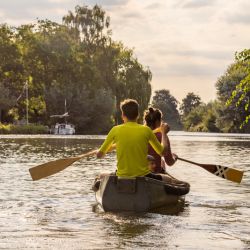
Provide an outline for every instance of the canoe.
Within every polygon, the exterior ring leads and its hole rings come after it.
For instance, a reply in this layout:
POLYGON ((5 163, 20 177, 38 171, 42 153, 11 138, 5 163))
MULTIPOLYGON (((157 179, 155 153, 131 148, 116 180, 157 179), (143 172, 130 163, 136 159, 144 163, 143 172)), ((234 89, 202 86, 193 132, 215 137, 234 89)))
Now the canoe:
POLYGON ((188 193, 190 188, 189 184, 185 182, 177 185, 171 184, 150 178, 146 177, 140 177, 125 179, 127 178, 119 178, 114 175, 108 175, 97 181, 94 185, 97 187, 95 191, 96 200, 98 204, 102 207, 104 211, 122 212, 125 211, 144 212, 163 207, 168 206, 172 204, 176 204, 180 199, 183 199, 184 195, 188 193))

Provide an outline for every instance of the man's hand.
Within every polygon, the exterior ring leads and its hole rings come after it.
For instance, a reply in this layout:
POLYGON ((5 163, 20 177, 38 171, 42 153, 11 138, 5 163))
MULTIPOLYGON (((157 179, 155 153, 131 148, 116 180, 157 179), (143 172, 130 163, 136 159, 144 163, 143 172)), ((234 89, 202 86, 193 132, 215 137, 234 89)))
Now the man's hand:
POLYGON ((163 134, 167 134, 170 130, 170 128, 168 124, 166 123, 162 123, 160 129, 161 127, 161 133, 163 134))
POLYGON ((104 157, 104 153, 100 151, 98 151, 96 155, 97 158, 103 158, 104 157))

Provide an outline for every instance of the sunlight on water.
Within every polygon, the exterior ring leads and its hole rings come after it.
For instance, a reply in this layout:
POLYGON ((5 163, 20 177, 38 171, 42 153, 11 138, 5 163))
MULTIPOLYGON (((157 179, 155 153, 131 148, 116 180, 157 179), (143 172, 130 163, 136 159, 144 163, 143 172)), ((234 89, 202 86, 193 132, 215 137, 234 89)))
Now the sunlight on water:
POLYGON ((218 164, 237 168, 246 171, 241 184, 236 184, 213 175, 197 166, 182 162, 178 162, 167 170, 173 175, 180 179, 187 181, 191 184, 191 191, 186 197, 185 202, 181 203, 176 207, 152 213, 136 214, 119 214, 105 213, 95 207, 95 198, 91 186, 95 176, 102 172, 115 171, 115 153, 110 154, 104 160, 97 160, 93 157, 83 159, 59 173, 46 179, 34 182, 30 178, 28 169, 32 167, 51 160, 77 155, 99 147, 105 136, 0 136, 0 249, 114 249, 208 249, 250 249, 250 135, 215 134, 171 132, 170 137, 173 151, 181 157, 201 163, 218 164))

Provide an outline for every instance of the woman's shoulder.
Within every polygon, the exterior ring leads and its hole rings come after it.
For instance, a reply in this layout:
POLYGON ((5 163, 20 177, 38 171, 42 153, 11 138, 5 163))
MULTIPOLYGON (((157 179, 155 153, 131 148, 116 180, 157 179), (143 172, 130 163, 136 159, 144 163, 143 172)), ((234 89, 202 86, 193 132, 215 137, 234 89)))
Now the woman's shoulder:
POLYGON ((153 132, 151 128, 145 125, 140 125, 143 129, 144 130, 148 132, 149 133, 153 133, 153 132))
POLYGON ((159 141, 161 141, 162 133, 161 134, 161 129, 159 128, 157 128, 153 130, 153 132, 159 141))
POLYGON ((153 131, 155 134, 160 133, 161 135, 161 128, 159 127, 153 130, 153 131))

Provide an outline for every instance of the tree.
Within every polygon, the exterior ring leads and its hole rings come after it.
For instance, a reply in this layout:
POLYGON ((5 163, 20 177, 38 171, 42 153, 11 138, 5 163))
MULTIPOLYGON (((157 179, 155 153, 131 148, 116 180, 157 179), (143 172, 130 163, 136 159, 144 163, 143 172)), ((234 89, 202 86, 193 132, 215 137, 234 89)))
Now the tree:
POLYGON ((173 130, 177 130, 181 128, 180 116, 178 111, 177 108, 178 102, 175 98, 175 97, 170 94, 169 90, 163 89, 161 90, 155 91, 155 95, 153 97, 152 105, 156 108, 160 109, 163 114, 163 120, 167 122, 173 130))
MULTIPOLYGON (((220 111, 220 116, 217 118, 221 121, 218 121, 219 124, 224 124, 225 127, 227 127, 227 131, 222 128, 219 128, 225 132, 246 132, 250 129, 246 126, 244 128, 240 129, 241 124, 244 119, 249 112, 248 110, 245 110, 245 103, 241 102, 236 105, 238 96, 230 102, 230 104, 226 105, 227 101, 230 97, 232 92, 234 91, 236 87, 242 80, 246 78, 247 74, 244 68, 240 67, 235 63, 228 67, 226 73, 217 80, 216 84, 218 100, 220 101, 222 107, 223 107, 220 111)), ((249 96, 249 93, 246 95, 249 96)))
POLYGON ((218 107, 218 103, 219 102, 215 101, 207 104, 202 103, 194 108, 184 117, 183 118, 183 123, 184 127, 187 131, 200 132, 220 132, 220 130, 217 125, 218 111, 217 113, 218 107))
POLYGON ((5 120, 5 116, 7 116, 9 109, 14 106, 19 93, 19 87, 22 80, 22 71, 23 69, 21 63, 21 57, 18 46, 15 42, 15 34, 14 29, 10 27, 3 23, 0 27, 0 53, 1 57, 0 64, 0 122, 5 120))
POLYGON ((234 102, 236 102, 236 107, 241 106, 239 105, 244 105, 245 111, 246 111, 245 116, 243 121, 242 119, 242 123, 239 128, 243 128, 249 121, 250 117, 250 68, 250 49, 248 49, 236 54, 235 58, 237 66, 238 67, 245 73, 245 77, 237 84, 230 97, 227 101, 227 105, 229 106, 234 102))
POLYGON ((69 115, 68 121, 75 124, 78 132, 84 133, 89 132, 102 133, 108 130, 114 123, 114 115, 117 122, 120 117, 119 110, 120 101, 126 98, 132 98, 137 99, 140 105, 140 115, 148 105, 151 95, 151 81, 152 75, 149 68, 143 66, 134 55, 134 51, 126 47, 120 42, 113 41, 111 37, 110 19, 102 8, 96 5, 92 8, 85 6, 76 6, 75 11, 69 13, 63 19, 63 23, 61 24, 47 20, 39 20, 33 24, 27 24, 11 28, 5 25, 0 26, 0 53, 3 58, 0 62, 0 81, 3 85, 18 101, 13 109, 8 111, 9 107, 5 107, 5 113, 11 111, 12 116, 23 118, 26 114, 26 101, 23 94, 24 85, 28 78, 33 80, 29 82, 29 120, 34 123, 42 123, 48 125, 52 123, 50 116, 56 114, 64 113, 64 102, 66 98, 69 115))
POLYGON ((184 117, 194 108, 200 105, 201 103, 201 99, 197 94, 196 96, 193 92, 189 92, 191 93, 188 93, 186 97, 182 100, 182 105, 181 103, 180 109, 182 113, 182 114, 184 117))
POLYGON ((2 117, 4 109, 6 111, 8 110, 15 105, 16 99, 16 98, 12 96, 10 90, 5 87, 4 87, 3 83, 0 82, 0 94, 1 92, 0 99, 0 124, 2 121, 2 117))
POLYGON ((205 105, 200 105, 192 109, 183 119, 183 123, 185 130, 189 131, 198 132, 196 131, 201 132, 201 131, 206 132, 202 123, 204 115, 206 112, 206 105, 204 104, 205 105))
POLYGON ((78 42, 82 41, 87 48, 90 53, 94 51, 97 46, 102 46, 106 43, 107 39, 111 35, 111 31, 108 29, 110 24, 110 16, 105 16, 105 12, 100 6, 96 5, 91 9, 86 6, 81 6, 77 5, 75 8, 75 13, 69 10, 68 15, 63 16, 63 22, 71 29, 73 33, 75 38, 78 42))
POLYGON ((144 68, 138 61, 137 59, 133 57, 133 51, 128 49, 122 48, 118 58, 117 81, 114 87, 114 91, 116 98, 116 104, 118 113, 120 119, 120 113, 119 106, 121 101, 128 98, 136 99, 139 103, 139 107, 140 117, 142 117, 144 111, 148 106, 150 100, 151 94, 151 87, 150 82, 152 78, 152 74, 148 68, 144 68))

